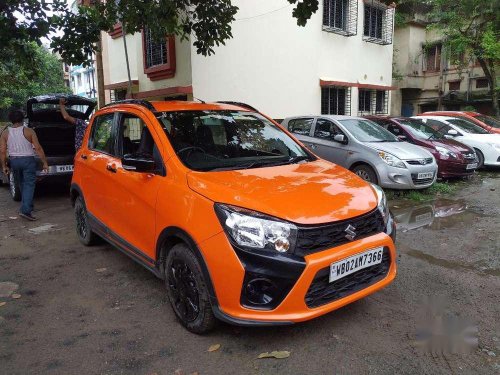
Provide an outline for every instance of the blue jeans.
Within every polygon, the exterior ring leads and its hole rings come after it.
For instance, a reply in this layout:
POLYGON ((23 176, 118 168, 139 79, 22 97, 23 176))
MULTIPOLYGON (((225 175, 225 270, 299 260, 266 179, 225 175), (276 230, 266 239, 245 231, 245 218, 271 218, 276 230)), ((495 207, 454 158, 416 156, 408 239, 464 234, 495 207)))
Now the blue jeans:
POLYGON ((33 199, 36 181, 36 169, 37 165, 35 157, 29 156, 31 157, 14 157, 10 158, 10 166, 16 182, 18 183, 22 196, 22 202, 20 212, 27 215, 31 214, 33 210, 33 199))

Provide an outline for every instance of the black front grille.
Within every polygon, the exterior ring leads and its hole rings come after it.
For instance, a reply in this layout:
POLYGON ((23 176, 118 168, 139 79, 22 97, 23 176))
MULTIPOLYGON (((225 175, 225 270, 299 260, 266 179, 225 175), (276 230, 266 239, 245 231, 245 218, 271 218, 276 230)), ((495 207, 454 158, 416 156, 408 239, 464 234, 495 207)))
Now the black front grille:
POLYGON ((432 182, 434 178, 419 179, 417 178, 417 174, 412 174, 412 180, 415 185, 422 185, 427 184, 432 182))
POLYGON ((476 157, 475 153, 471 152, 462 152, 463 157, 468 160, 475 160, 476 158, 476 157))
POLYGON ((433 160, 432 158, 424 158, 426 159, 410 160, 406 160, 407 163, 413 165, 424 165, 431 164, 433 160))
POLYGON ((384 221, 379 209, 375 210, 361 216, 351 219, 323 225, 311 227, 298 227, 297 244, 295 252, 298 256, 303 256, 323 250, 341 245, 352 241, 346 237, 347 233, 346 230, 349 225, 353 225, 356 235, 353 240, 364 238, 384 231, 384 221))
POLYGON ((329 281, 330 267, 326 267, 318 271, 310 286, 305 298, 306 305, 310 308, 318 307, 345 297, 357 292, 370 286, 383 279, 388 273, 390 266, 390 257, 388 248, 384 248, 383 255, 381 263, 358 271, 331 283, 329 281))

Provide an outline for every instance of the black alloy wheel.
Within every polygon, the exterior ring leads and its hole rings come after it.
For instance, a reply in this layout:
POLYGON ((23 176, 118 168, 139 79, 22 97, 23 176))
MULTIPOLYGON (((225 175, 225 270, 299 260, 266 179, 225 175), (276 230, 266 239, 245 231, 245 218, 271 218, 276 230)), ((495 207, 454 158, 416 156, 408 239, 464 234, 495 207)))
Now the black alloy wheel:
POLYGON ((209 298, 208 290, 205 283, 200 264, 196 256, 190 248, 182 243, 174 246, 169 252, 166 261, 165 274, 167 293, 170 302, 175 314, 180 321, 189 331, 199 334, 204 333, 212 329, 215 323, 215 318, 213 314, 209 298))
POLYGON ((89 246, 95 243, 97 237, 90 227, 88 219, 87 211, 82 197, 79 195, 75 201, 74 207, 76 230, 76 232, 80 242, 86 246, 89 246))

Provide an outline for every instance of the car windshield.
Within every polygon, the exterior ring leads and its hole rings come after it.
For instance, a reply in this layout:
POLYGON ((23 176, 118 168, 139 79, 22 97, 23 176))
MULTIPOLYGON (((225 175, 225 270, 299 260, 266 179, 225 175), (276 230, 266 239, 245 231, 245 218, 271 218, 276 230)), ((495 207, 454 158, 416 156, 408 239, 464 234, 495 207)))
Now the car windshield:
POLYGON ((483 115, 482 115, 475 116, 476 119, 492 127, 499 128, 500 130, 500 121, 497 120, 491 117, 483 115))
POLYGON ((280 128, 258 113, 241 111, 187 111, 163 112, 158 117, 177 155, 188 168, 199 171, 210 171, 253 168, 276 165, 295 163, 314 159, 307 152, 280 128))
POLYGON ((477 125, 471 122, 467 121, 463 119, 453 118, 455 119, 449 119, 446 121, 456 126, 465 132, 473 134, 489 134, 489 132, 477 125))
POLYGON ((398 119, 398 121, 403 127, 407 131, 412 134, 412 136, 418 139, 424 140, 433 139, 439 139, 443 138, 443 135, 432 128, 428 126, 421 121, 416 119, 398 119))
POLYGON ((339 121, 358 141, 363 142, 399 142, 399 139, 387 130, 373 122, 365 119, 354 119, 344 119, 339 121))

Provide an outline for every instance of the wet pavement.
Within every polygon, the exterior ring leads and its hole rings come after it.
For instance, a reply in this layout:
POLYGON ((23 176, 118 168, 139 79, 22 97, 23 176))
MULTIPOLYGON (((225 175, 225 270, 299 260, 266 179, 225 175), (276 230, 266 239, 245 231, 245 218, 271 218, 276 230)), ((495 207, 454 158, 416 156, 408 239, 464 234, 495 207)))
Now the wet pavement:
POLYGON ((456 182, 459 186, 455 194, 423 202, 396 200, 389 202, 398 226, 398 275, 394 283, 376 294, 317 319, 290 327, 244 328, 220 324, 207 336, 191 335, 177 323, 166 298, 162 282, 125 256, 106 244, 88 248, 81 246, 74 235, 72 213, 65 188, 46 186, 38 189, 36 203, 39 222, 32 223, 16 218, 17 203, 11 202, 6 188, 0 188, 0 374, 173 374, 180 369, 185 374, 353 374, 364 373, 391 374, 499 374, 500 367, 500 170, 482 173, 469 182, 456 182), (275 350, 290 351, 290 356, 283 359, 258 359, 259 354, 275 350), (221 347, 211 353, 207 349, 218 343, 221 347))

